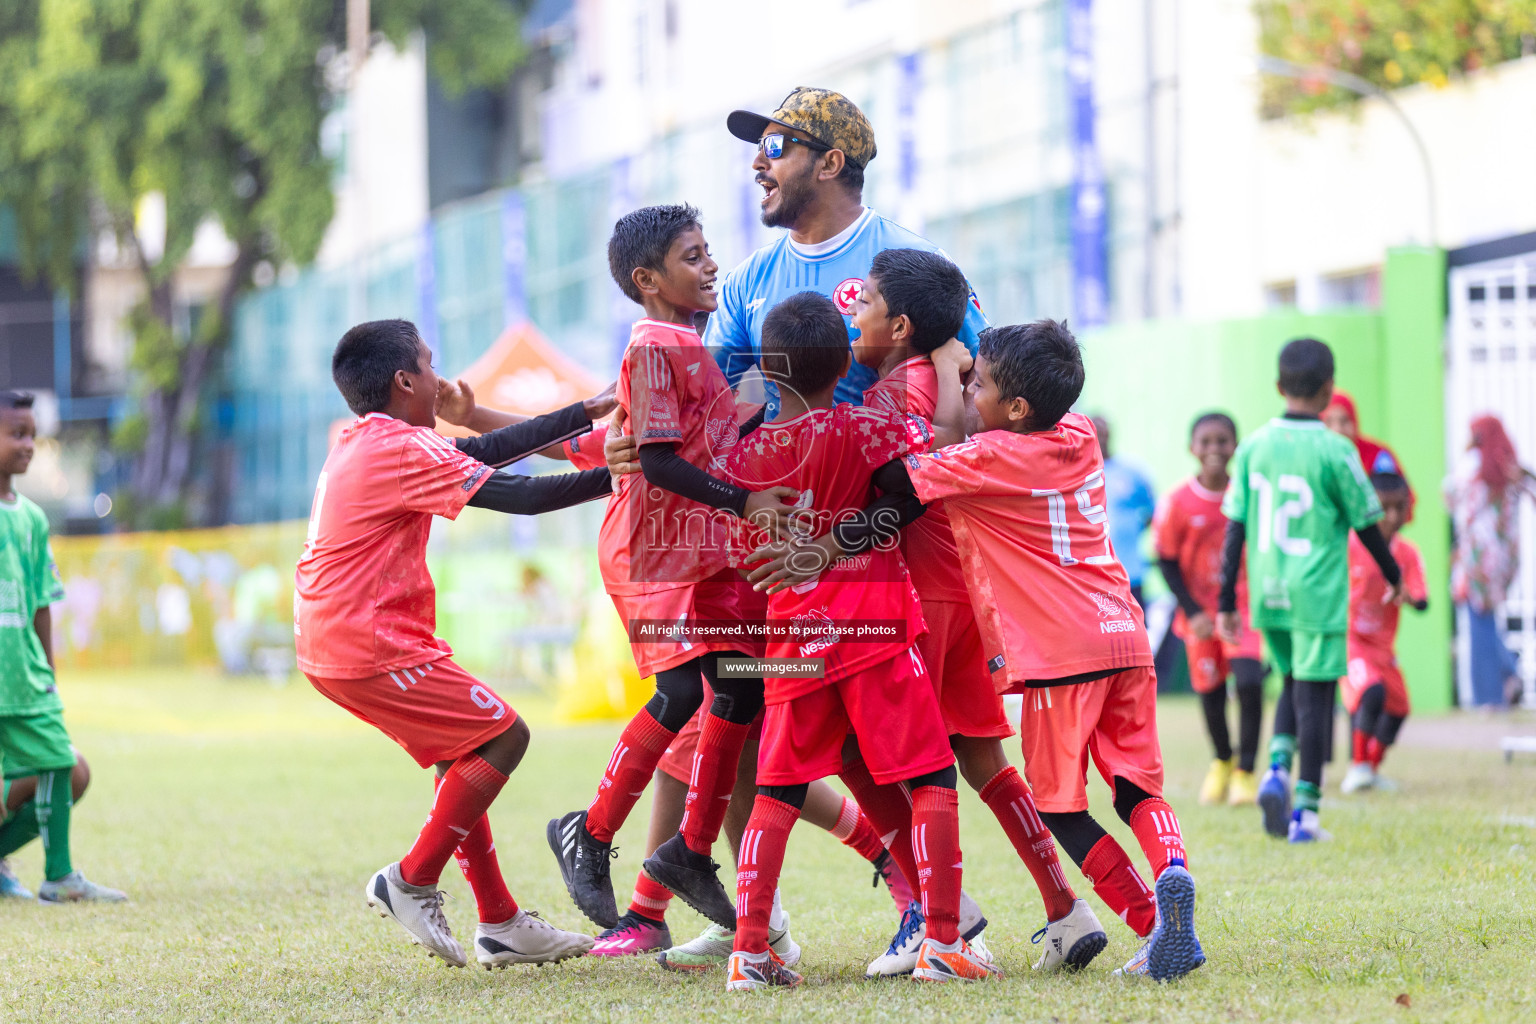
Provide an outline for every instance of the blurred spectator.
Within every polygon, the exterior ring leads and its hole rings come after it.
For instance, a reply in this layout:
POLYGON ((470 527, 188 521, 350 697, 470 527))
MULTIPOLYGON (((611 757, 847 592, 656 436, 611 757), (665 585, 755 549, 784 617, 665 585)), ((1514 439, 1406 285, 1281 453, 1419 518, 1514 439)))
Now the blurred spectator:
MULTIPOLYGON (((1321 416, 1325 425, 1333 431, 1351 439, 1356 446, 1363 467, 1367 475, 1382 473, 1395 474, 1407 481, 1407 476, 1394 452, 1385 444, 1362 435, 1359 431, 1359 422, 1356 406, 1351 396, 1346 392, 1336 388, 1332 400, 1321 416)), ((1406 522, 1412 522, 1414 504, 1416 497, 1409 481, 1409 501, 1406 522)))
POLYGON ((1443 485, 1455 532, 1451 578, 1452 597, 1457 606, 1457 626, 1468 637, 1470 654, 1471 704, 1478 706, 1500 706, 1511 702, 1520 693, 1515 661, 1504 640, 1504 627, 1497 614, 1518 571, 1519 553, 1518 505, 1521 494, 1536 496, 1536 478, 1519 463, 1516 451, 1501 421, 1493 414, 1475 417, 1470 423, 1471 443, 1443 485))
POLYGON ((1122 563, 1129 577, 1134 597, 1145 607, 1142 589, 1146 563, 1142 550, 1142 536, 1150 524, 1155 508, 1155 499, 1152 484, 1144 471, 1129 461, 1113 454, 1110 424, 1101 414, 1092 417, 1103 457, 1109 532, 1115 555, 1122 563))

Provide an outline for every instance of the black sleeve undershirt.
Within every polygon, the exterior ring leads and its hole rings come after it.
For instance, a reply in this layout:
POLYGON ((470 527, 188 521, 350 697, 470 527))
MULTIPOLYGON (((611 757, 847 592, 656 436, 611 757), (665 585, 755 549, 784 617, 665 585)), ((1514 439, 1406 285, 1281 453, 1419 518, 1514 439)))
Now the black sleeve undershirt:
POLYGON ((1221 587, 1218 605, 1218 609, 1222 614, 1237 611, 1237 600, 1236 589, 1246 535, 1244 522, 1229 519, 1224 537, 1222 557, 1221 587))
POLYGON ((918 499, 906 468, 899 458, 882 465, 873 475, 873 482, 884 494, 858 513, 834 525, 831 532, 845 555, 857 554, 865 550, 877 539, 888 539, 926 512, 926 505, 918 499))
POLYGON ((562 409, 474 437, 456 438, 454 442, 459 451, 487 465, 497 468, 508 465, 550 446, 587 432, 592 425, 582 402, 577 402, 562 409))
POLYGON ((739 425, 738 437, 743 438, 754 431, 763 424, 765 420, 767 408, 766 404, 747 420, 739 425))
POLYGON ((640 446, 640 460, 643 473, 647 482, 710 507, 729 511, 739 517, 744 516, 746 502, 751 492, 715 477, 690 463, 679 454, 675 443, 652 443, 640 446))
POLYGON ((611 476, 605 467, 578 472, 533 477, 501 473, 490 473, 488 478, 466 504, 509 514, 532 515, 568 507, 607 495, 611 490, 611 476))
POLYGON ((1158 565, 1166 584, 1186 616, 1192 618, 1204 611, 1194 599, 1189 590, 1181 568, 1176 560, 1167 558, 1159 558, 1158 565))
POLYGON ((1390 551, 1390 547, 1378 524, 1374 523, 1356 532, 1358 537, 1371 555, 1388 583, 1393 586, 1398 586, 1401 582, 1401 570, 1390 551))

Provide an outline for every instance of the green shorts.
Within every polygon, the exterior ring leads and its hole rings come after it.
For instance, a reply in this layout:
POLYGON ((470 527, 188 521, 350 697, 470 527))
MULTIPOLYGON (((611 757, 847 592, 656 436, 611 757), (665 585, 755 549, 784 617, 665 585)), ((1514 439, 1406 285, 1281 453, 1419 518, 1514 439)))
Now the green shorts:
POLYGON ((34 775, 44 772, 72 768, 77 760, 64 724, 62 710, 55 709, 30 715, 18 716, 0 716, 0 765, 3 769, 3 777, 8 780, 34 775))
POLYGON ((1335 681, 1347 674, 1347 658, 1346 635, 1342 633, 1321 633, 1303 630, 1280 630, 1262 629, 1262 635, 1280 673, 1294 679, 1320 682, 1335 681))

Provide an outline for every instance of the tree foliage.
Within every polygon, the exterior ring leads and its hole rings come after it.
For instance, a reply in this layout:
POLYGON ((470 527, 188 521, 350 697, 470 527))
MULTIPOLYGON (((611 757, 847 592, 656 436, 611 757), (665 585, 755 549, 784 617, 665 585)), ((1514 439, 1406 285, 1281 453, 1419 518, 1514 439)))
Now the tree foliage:
MULTIPOLYGON (((314 258, 333 213, 332 169, 320 146, 321 124, 345 82, 346 0, 8 0, 0 5, 0 203, 15 212, 24 270, 68 287, 84 248, 106 231, 144 281, 144 301, 131 313, 134 414, 118 433, 135 459, 127 506, 147 525, 167 525, 183 518, 196 447, 196 430, 207 384, 227 341, 235 301, 261 261, 306 263, 314 258), (173 279, 202 223, 212 218, 237 249, 228 281, 192 331, 175 329, 173 279), (146 196, 164 196, 166 234, 159 254, 139 236, 134 214, 146 196)), ((517 9, 507 0, 372 0, 372 27, 399 48, 424 29, 430 69, 449 92, 503 82, 522 55, 517 9)))
MULTIPOLYGON (((1424 82, 1441 88, 1453 78, 1476 69, 1536 52, 1536 0, 1257 0, 1263 52, 1306 67, 1321 67, 1353 73, 1385 90, 1424 82)), ((1266 116, 1281 116, 1354 101, 1357 95, 1319 80, 1265 78, 1262 102, 1266 116)))

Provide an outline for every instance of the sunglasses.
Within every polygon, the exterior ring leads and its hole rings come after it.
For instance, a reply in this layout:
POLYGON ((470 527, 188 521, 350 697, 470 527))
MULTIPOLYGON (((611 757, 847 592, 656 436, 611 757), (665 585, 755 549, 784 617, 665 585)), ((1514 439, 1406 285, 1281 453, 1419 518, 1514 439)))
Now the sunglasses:
POLYGON ((796 143, 818 151, 829 151, 832 147, 813 139, 807 139, 787 135, 783 133, 772 133, 763 136, 758 143, 758 147, 768 159, 777 159, 781 157, 786 143, 796 143))

